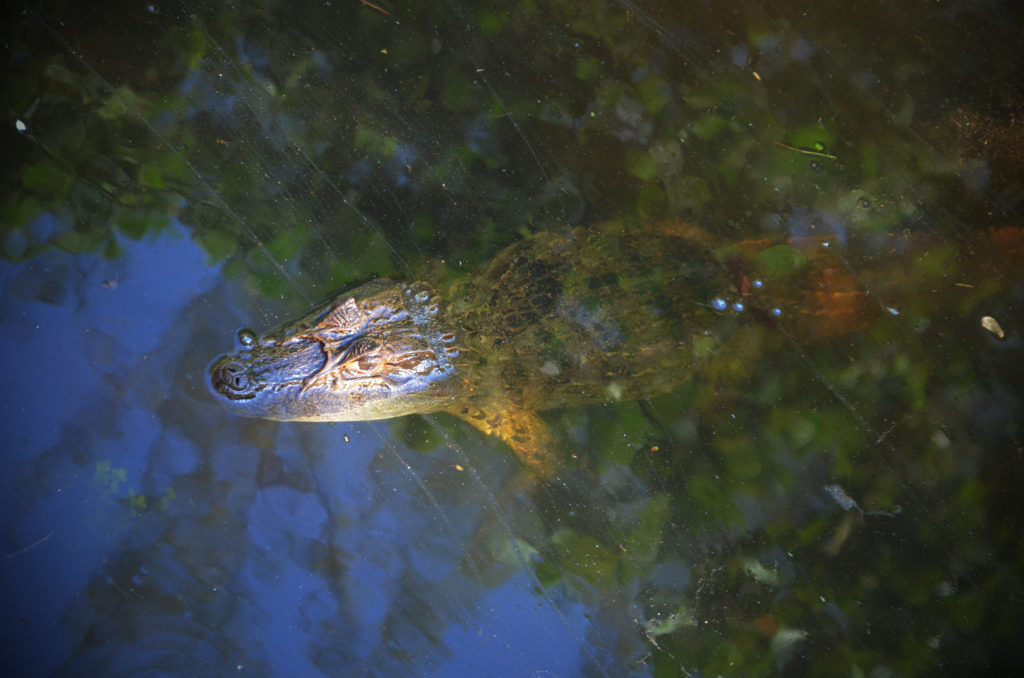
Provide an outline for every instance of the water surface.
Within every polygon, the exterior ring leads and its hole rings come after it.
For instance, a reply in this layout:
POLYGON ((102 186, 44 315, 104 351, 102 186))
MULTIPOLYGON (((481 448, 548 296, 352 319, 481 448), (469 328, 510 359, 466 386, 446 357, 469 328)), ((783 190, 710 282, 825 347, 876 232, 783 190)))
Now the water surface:
MULTIPOLYGON (((1019 661, 1022 372, 1020 243, 1022 166, 1020 9, 1012 2, 842 4, 523 2, 500 10, 486 3, 335 2, 310 5, 268 2, 255 6, 46 2, 19 7, 5 24, 0 334, 4 441, 0 521, 2 666, 12 675, 764 675, 965 675, 1019 661), (821 236, 843 253, 837 275, 868 287, 879 313, 813 340, 795 341, 759 323, 674 393, 638 403, 612 402, 550 412, 545 416, 568 452, 565 465, 551 479, 530 479, 502 444, 445 415, 353 424, 288 424, 238 419, 216 407, 205 386, 205 368, 241 327, 268 328, 347 286, 376 277, 455 277, 475 270, 503 247, 535 232, 609 221, 698 223, 723 249, 821 236)), ((784 248, 763 260, 781 297, 790 260, 784 248)))

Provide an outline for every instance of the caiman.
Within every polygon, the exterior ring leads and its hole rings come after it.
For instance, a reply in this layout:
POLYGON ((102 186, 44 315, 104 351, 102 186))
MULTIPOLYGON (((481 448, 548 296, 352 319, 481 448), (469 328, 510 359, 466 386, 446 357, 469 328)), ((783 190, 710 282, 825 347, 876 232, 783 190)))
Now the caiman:
MULTIPOLYGON (((214 360, 208 370, 213 392, 239 414, 277 420, 306 421, 356 421, 441 412, 450 413, 507 442, 527 466, 543 471, 552 464, 552 439, 536 411, 606 401, 628 401, 667 393, 691 376, 744 326, 776 327, 781 336, 797 342, 855 332, 888 308, 876 282, 852 275, 838 238, 815 238, 773 246, 757 241, 716 249, 701 230, 680 222, 639 229, 614 222, 563 233, 540 232, 503 250, 480 271, 436 289, 422 282, 373 281, 345 293, 294 321, 259 336, 247 329, 239 331, 237 350, 214 360)), ((904 267, 895 236, 888 267, 877 267, 881 279, 904 267)))

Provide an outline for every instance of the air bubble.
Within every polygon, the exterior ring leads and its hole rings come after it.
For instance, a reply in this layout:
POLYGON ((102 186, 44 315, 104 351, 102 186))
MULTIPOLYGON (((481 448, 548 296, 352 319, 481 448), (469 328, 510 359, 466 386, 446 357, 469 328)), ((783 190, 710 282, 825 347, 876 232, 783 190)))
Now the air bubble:
POLYGON ((745 309, 745 305, 741 302, 735 302, 732 307, 737 312, 743 312, 745 309))
POLYGON ((723 298, 717 297, 711 300, 711 307, 715 310, 720 311, 725 311, 728 307, 728 303, 723 298))

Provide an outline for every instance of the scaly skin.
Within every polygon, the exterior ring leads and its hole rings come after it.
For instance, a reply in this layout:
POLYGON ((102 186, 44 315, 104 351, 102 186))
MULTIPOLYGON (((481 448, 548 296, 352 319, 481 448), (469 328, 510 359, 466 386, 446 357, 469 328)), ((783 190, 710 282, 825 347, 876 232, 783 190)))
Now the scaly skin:
MULTIPOLYGON (((739 328, 777 324, 791 340, 800 341, 846 334, 863 328, 882 306, 867 296, 879 287, 851 274, 843 258, 821 238, 795 245, 808 260, 774 292, 754 275, 752 265, 770 243, 744 243, 714 252, 703 232, 679 221, 640 229, 614 222, 561 234, 539 233, 502 251, 479 273, 456 281, 439 294, 426 284, 377 280, 350 291, 296 321, 258 337, 244 330, 237 351, 214 360, 209 369, 214 394, 242 415, 281 420, 342 421, 382 419, 416 413, 449 412, 506 441, 527 465, 544 473, 554 464, 552 440, 536 411, 613 400, 634 400, 671 391, 717 355, 739 328), (773 301, 760 302, 759 293, 773 301)), ((878 269, 882 278, 890 274, 893 266, 878 269)))

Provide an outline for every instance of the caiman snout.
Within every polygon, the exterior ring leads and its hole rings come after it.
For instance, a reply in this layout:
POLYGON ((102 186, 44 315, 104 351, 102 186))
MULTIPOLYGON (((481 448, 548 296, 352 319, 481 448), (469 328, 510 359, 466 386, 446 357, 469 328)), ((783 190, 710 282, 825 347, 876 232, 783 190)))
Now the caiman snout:
POLYGON ((228 361, 218 365, 213 365, 210 370, 210 377, 212 386, 215 391, 223 396, 232 400, 250 399, 254 396, 249 376, 244 366, 234 361, 228 361))

